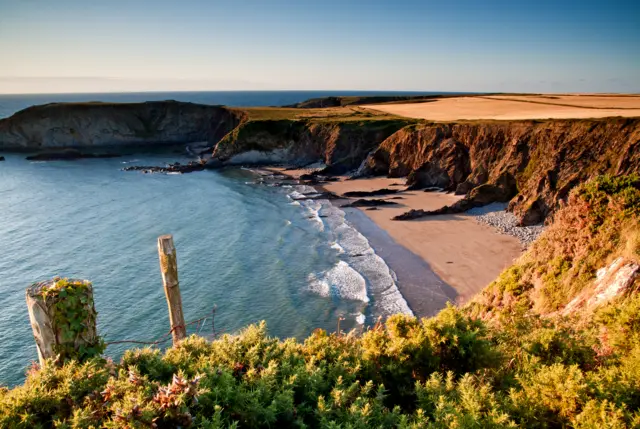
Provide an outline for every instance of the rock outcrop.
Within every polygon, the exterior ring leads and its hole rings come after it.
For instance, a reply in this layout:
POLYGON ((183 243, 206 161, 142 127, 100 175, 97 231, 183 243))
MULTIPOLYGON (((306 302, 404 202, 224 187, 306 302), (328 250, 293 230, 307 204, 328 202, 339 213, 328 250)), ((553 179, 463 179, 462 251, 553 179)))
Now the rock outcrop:
POLYGON ((239 124, 244 119, 241 112, 223 107, 202 105, 172 101, 139 103, 55 103, 27 108, 8 118, 0 120, 0 149, 11 150, 28 150, 66 148, 80 148, 100 146, 183 144, 194 142, 209 142, 213 145, 239 124))
POLYGON ((356 169, 371 150, 377 147, 391 135, 407 124, 401 120, 341 121, 266 120, 260 121, 248 121, 242 124, 218 143, 213 154, 213 162, 221 162, 226 165, 233 164, 264 164, 283 163, 304 165, 321 160, 327 167, 323 173, 328 174, 339 174, 356 169))
POLYGON ((422 124, 405 127, 383 142, 378 149, 369 155, 361 170, 363 174, 397 177, 408 176, 408 184, 414 188, 441 187, 467 197, 454 206, 434 212, 413 213, 404 218, 419 217, 423 215, 457 212, 495 201, 510 201, 509 210, 514 212, 525 226, 539 223, 556 208, 558 201, 566 197, 572 188, 594 176, 602 174, 626 174, 640 172, 640 118, 607 118, 588 120, 496 121, 444 124, 422 124))
POLYGON ((560 313, 565 316, 581 309, 593 310, 593 309, 625 294, 633 285, 635 281, 640 275, 640 265, 623 257, 618 257, 609 265, 598 270, 596 274, 596 279, 591 287, 584 290, 570 302, 560 313))

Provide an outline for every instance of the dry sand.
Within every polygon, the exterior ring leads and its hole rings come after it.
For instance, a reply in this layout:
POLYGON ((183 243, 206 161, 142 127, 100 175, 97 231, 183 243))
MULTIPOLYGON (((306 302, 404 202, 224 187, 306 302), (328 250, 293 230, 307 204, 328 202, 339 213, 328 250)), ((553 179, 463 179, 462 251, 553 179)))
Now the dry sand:
POLYGON ((628 95, 571 95, 513 96, 509 95, 445 98, 423 103, 387 104, 362 106, 371 109, 402 116, 439 121, 470 120, 486 119, 503 120, 562 118, 595 118, 616 116, 633 117, 640 117, 640 96, 628 95))
MULTIPOLYGON (((364 213, 397 242, 426 261, 437 275, 458 293, 458 302, 466 302, 490 283, 523 252, 522 244, 514 237, 501 234, 489 226, 477 222, 474 217, 465 214, 436 216, 410 221, 392 221, 392 217, 412 209, 421 209, 430 210, 451 204, 462 197, 446 193, 415 191, 409 191, 387 196, 371 197, 384 199, 398 197, 403 198, 391 200, 399 204, 392 206, 382 206, 374 210, 362 209, 364 213)), ((404 179, 376 178, 360 179, 325 183, 321 186, 326 190, 340 195, 350 191, 371 191, 384 188, 401 190, 405 188, 404 179)), ((297 170, 279 171, 295 178, 308 171, 297 170)))

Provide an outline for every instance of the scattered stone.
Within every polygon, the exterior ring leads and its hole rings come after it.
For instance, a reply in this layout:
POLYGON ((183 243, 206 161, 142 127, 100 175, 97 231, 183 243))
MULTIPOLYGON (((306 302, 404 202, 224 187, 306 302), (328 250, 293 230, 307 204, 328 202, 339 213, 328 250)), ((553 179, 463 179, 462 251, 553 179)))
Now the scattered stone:
POLYGON ((39 153, 35 155, 27 156, 26 159, 30 161, 48 161, 71 160, 83 159, 92 158, 111 158, 120 157, 120 154, 103 154, 85 153, 75 149, 68 149, 61 151, 47 152, 39 153))
POLYGON ((493 203, 481 207, 477 207, 467 211, 467 214, 474 216, 478 222, 489 225, 496 229, 501 233, 513 236, 517 238, 526 246, 532 243, 544 230, 544 225, 541 224, 529 226, 520 226, 520 221, 514 214, 506 211, 507 203, 493 203))
POLYGON ((368 211, 372 211, 379 210, 379 208, 377 207, 372 207, 365 209, 368 211))

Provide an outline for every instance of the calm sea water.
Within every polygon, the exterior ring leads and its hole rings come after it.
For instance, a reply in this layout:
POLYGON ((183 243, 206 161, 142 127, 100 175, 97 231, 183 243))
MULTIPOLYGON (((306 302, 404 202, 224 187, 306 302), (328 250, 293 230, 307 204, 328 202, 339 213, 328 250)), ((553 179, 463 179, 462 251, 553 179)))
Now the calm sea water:
MULTIPOLYGON (((206 316, 217 305, 215 322, 217 331, 234 332, 250 323, 266 320, 270 334, 282 337, 304 337, 317 328, 334 330, 339 316, 346 317, 341 327, 350 329, 392 313, 411 311, 396 286, 396 276, 370 247, 368 241, 345 220, 344 212, 325 201, 295 201, 302 194, 314 193, 312 188, 301 186, 277 187, 256 183, 256 173, 241 169, 202 172, 184 175, 145 174, 120 171, 126 165, 155 165, 188 160, 180 151, 70 162, 27 162, 21 154, 4 154, 8 160, 0 163, 0 239, 3 248, 0 260, 0 384, 14 385, 24 379, 24 369, 37 357, 23 294, 28 284, 57 275, 87 279, 93 281, 100 333, 108 340, 154 340, 168 331, 169 323, 157 257, 156 239, 161 234, 173 233, 177 249, 184 310, 187 321, 206 316)), ((240 93, 175 93, 0 96, 0 116, 7 116, 29 105, 57 101, 103 100, 108 101, 178 100, 231 105, 278 105, 327 94, 319 92, 289 92, 267 93, 244 92, 240 93)), ((111 345, 106 353, 117 358, 129 345, 111 345)), ((203 334, 211 333, 210 318, 203 329, 203 334)))
POLYGON ((57 102, 83 102, 92 101, 115 102, 138 102, 172 100, 206 104, 234 106, 276 106, 289 105, 312 98, 341 95, 421 95, 446 94, 442 92, 401 92, 379 91, 274 91, 207 91, 205 92, 150 92, 134 93, 56 94, 0 95, 0 118, 7 117, 18 111, 33 105, 57 102))

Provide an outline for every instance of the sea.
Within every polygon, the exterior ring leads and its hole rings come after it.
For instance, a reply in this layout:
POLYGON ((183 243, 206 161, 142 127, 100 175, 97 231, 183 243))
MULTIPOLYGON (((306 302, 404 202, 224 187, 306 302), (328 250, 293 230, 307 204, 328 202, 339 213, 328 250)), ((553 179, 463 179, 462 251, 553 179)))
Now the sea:
MULTIPOLYGON (((164 234, 174 235, 185 319, 202 321, 189 326, 189 333, 210 337, 237 332, 249 324, 266 321, 270 336, 303 338, 319 327, 328 331, 360 329, 389 314, 413 312, 398 289, 398 277, 344 212, 328 201, 300 199, 317 191, 295 183, 277 187, 259 172, 241 168, 173 175, 121 171, 124 167, 134 165, 160 165, 191 160, 180 147, 143 153, 131 153, 119 158, 48 162, 25 161, 24 154, 1 153, 7 160, 0 163, 0 297, 0 384, 10 386, 23 382, 26 368, 38 358, 25 304, 25 290, 31 283, 57 276, 90 280, 93 284, 99 331, 107 342, 126 340, 153 342, 164 337, 170 326, 157 255, 157 237, 164 234)), ((78 101, 132 102, 172 100, 233 106, 278 106, 329 95, 376 95, 409 93, 371 92, 275 91, 267 92, 209 92, 0 95, 0 119, 32 105, 78 101)), ((105 354, 116 359, 135 344, 121 343, 108 346, 105 354)))

